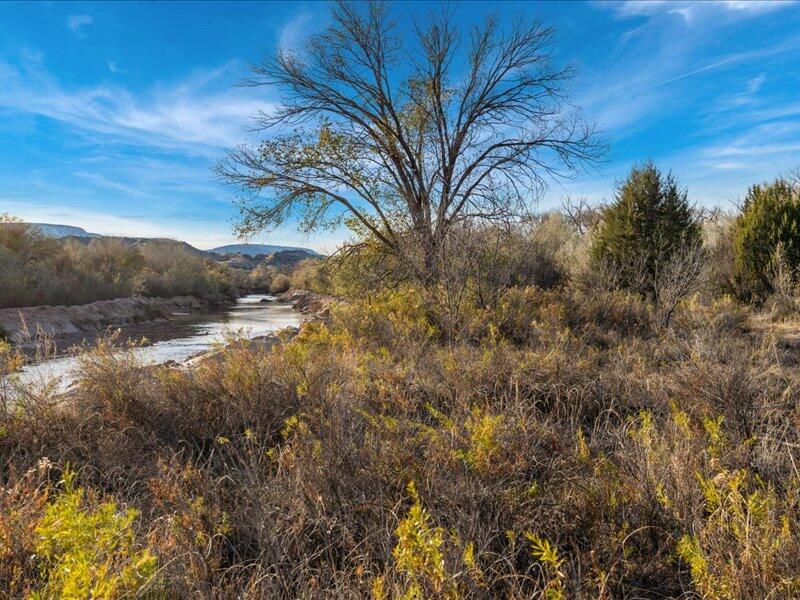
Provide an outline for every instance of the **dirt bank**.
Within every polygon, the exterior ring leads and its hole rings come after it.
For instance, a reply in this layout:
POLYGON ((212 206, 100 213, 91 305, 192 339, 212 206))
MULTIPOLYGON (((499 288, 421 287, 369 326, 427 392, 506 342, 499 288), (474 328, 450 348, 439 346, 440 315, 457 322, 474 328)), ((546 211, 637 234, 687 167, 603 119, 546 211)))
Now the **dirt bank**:
POLYGON ((313 318, 325 319, 329 316, 331 306, 339 300, 336 297, 317 293, 305 290, 297 290, 293 289, 278 295, 278 301, 291 303, 294 309, 313 318))
POLYGON ((182 296, 170 298, 150 298, 138 297, 99 301, 84 305, 70 306, 46 306, 0 309, 0 334, 15 343, 23 342, 30 336, 41 330, 54 337, 68 336, 102 330, 108 327, 118 327, 148 321, 166 320, 175 313, 193 313, 207 310, 211 307, 207 302, 191 296, 182 296))
POLYGON ((221 362, 224 357, 225 352, 235 346, 249 348, 253 350, 269 350, 276 345, 293 339, 299 332, 299 327, 288 327, 279 332, 275 332, 249 339, 243 339, 227 345, 223 348, 209 350, 192 357, 183 363, 166 363, 172 366, 190 371, 196 369, 202 365, 221 362))

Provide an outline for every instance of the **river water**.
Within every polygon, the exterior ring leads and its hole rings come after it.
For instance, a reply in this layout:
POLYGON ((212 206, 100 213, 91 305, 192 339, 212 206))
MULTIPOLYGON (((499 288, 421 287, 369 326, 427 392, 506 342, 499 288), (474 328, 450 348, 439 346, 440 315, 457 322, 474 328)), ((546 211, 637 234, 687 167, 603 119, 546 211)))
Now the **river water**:
MULTIPOLYGON (((253 338, 300 324, 304 316, 287 304, 261 303, 262 299, 274 300, 272 296, 250 295, 237 300, 236 304, 221 312, 191 317, 184 330, 184 336, 155 342, 151 345, 136 348, 132 350, 143 365, 161 364, 170 361, 180 363, 221 343, 231 334, 241 338, 253 338)), ((26 366, 14 376, 23 385, 52 383, 65 390, 74 380, 79 358, 75 356, 65 356, 26 366)))

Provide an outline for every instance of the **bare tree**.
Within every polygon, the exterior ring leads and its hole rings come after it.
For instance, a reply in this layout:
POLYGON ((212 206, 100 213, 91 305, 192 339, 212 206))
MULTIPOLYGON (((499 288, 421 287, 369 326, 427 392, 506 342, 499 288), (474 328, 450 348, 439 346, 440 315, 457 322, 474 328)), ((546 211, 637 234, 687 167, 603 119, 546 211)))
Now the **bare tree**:
POLYGON ((438 278, 435 293, 425 295, 429 307, 438 320, 443 332, 453 336, 463 333, 463 327, 468 326, 469 307, 496 308, 506 292, 513 287, 525 287, 533 285, 545 288, 553 287, 564 276, 556 262, 556 248, 551 248, 537 236, 537 226, 541 223, 525 223, 502 227, 497 224, 471 221, 458 225, 444 241, 445 245, 440 253, 436 271, 438 278))
POLYGON ((524 213, 550 177, 567 175, 598 160, 604 147, 596 139, 594 126, 585 123, 569 103, 566 87, 573 76, 573 68, 554 66, 551 57, 555 31, 539 23, 514 22, 506 31, 495 17, 464 33, 454 22, 452 10, 446 6, 422 23, 412 23, 412 36, 400 30, 386 3, 333 3, 331 27, 310 38, 300 53, 284 49, 256 66, 246 86, 273 86, 284 94, 277 110, 257 116, 256 130, 271 134, 260 145, 239 147, 217 166, 219 175, 254 195, 242 201, 243 220, 238 230, 245 235, 278 225, 300 208, 304 214, 302 226, 308 231, 348 219, 350 224, 409 262, 424 281, 435 280, 438 258, 452 229, 467 220, 509 220, 524 213))
POLYGON ((707 255, 701 244, 697 243, 685 246, 672 253, 667 260, 658 262, 655 271, 651 275, 652 280, 649 286, 652 291, 654 318, 656 325, 664 328, 668 327, 674 313, 680 302, 699 290, 701 282, 707 266, 707 255))
POLYGON ((584 196, 573 198, 567 195, 562 201, 561 212, 565 219, 575 230, 579 235, 583 235, 591 231, 600 221, 602 216, 603 204, 592 205, 584 196))

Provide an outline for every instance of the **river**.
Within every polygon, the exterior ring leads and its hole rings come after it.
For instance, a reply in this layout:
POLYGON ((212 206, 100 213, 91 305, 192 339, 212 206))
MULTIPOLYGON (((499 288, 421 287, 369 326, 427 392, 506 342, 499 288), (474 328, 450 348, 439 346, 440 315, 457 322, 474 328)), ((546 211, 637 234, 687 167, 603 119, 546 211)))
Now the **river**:
MULTIPOLYGON (((132 350, 143 365, 161 364, 170 361, 181 363, 193 356, 208 350, 218 343, 224 342, 227 335, 231 334, 250 339, 293 326, 298 326, 305 316, 294 310, 289 304, 263 303, 263 299, 274 300, 272 296, 250 295, 237 300, 236 304, 223 311, 205 315, 188 317, 189 321, 185 324, 183 336, 158 341, 150 345, 138 347, 132 350)), ((75 371, 79 360, 77 356, 64 356, 25 366, 15 377, 23 385, 53 383, 64 391, 75 379, 75 371)))

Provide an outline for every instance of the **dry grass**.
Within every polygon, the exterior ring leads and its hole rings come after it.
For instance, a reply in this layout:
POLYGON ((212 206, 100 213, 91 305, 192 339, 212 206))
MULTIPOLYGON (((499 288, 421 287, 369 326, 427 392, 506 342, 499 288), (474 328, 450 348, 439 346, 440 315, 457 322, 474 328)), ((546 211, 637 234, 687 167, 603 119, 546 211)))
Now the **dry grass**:
MULTIPOLYGON (((141 368, 129 354, 101 345, 83 360, 81 382, 68 402, 58 402, 43 391, 30 390, 23 404, 2 414, 0 518, 0 588, 7 598, 47 589, 47 574, 34 556, 42 517, 64 492, 60 477, 69 463, 88 494, 83 512, 91 515, 103 501, 137 512, 129 554, 146 550, 158 559, 157 574, 133 595, 166 597, 433 598, 662 598, 790 598, 798 596, 800 560, 798 472, 797 360, 768 333, 747 330, 735 304, 683 303, 671 329, 655 331, 641 301, 616 293, 592 298, 576 291, 511 291, 495 312, 480 312, 467 339, 443 343, 415 294, 397 292, 336 309, 330 325, 310 324, 296 338, 267 352, 241 343, 192 372, 167 367, 141 368)), ((131 559, 115 555, 115 565, 131 559)))

